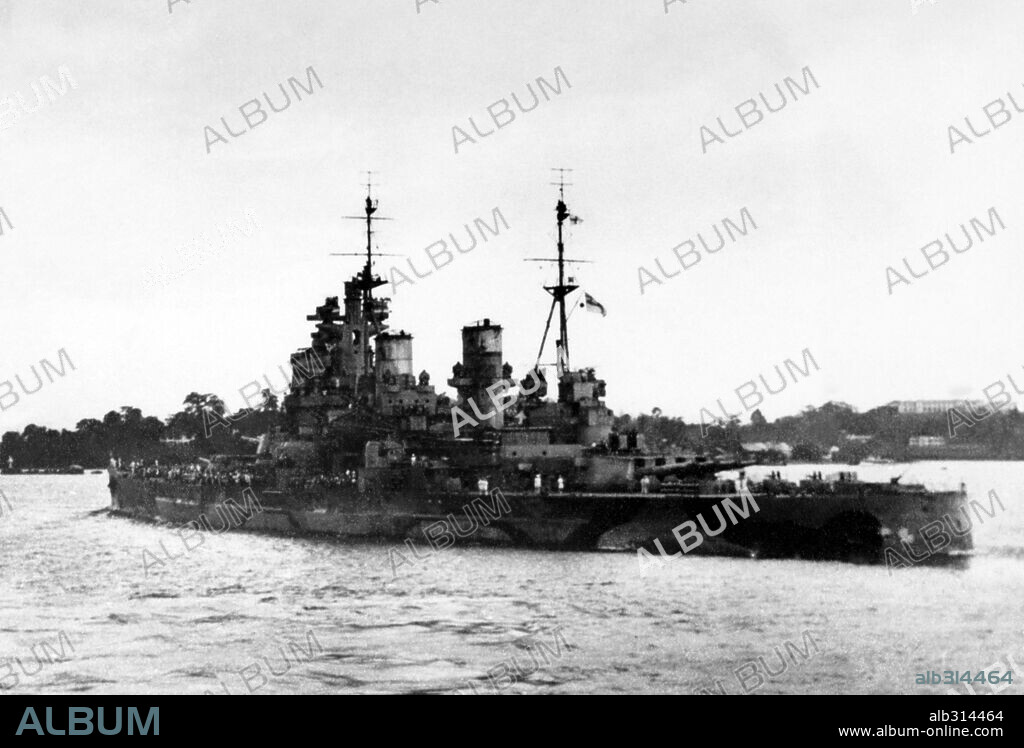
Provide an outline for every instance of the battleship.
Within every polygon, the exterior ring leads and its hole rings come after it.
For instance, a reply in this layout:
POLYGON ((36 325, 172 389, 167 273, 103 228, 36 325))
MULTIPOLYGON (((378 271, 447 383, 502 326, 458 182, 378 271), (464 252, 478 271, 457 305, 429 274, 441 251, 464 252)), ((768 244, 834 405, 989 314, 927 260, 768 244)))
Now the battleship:
POLYGON ((457 393, 454 398, 438 391, 427 372, 413 373, 413 334, 389 327, 390 299, 375 292, 388 282, 375 273, 374 236, 378 205, 368 184, 364 214, 366 242, 364 265, 344 285, 344 298, 329 297, 306 319, 315 324, 310 344, 291 354, 293 377, 283 403, 285 425, 261 437, 253 455, 221 455, 197 465, 127 468, 113 460, 109 469, 112 514, 215 531, 232 530, 399 541, 425 537, 436 550, 464 539, 475 543, 562 550, 628 550, 647 555, 721 554, 768 558, 810 558, 881 561, 967 556, 972 548, 971 530, 949 534, 946 546, 934 549, 922 529, 967 510, 966 490, 932 491, 920 485, 863 482, 850 470, 790 482, 774 470, 759 482, 746 477, 754 461, 742 453, 673 453, 647 449, 641 434, 616 432, 613 412, 605 405, 606 385, 592 368, 572 368, 566 302, 580 288, 567 272, 564 224, 578 222, 565 203, 564 181, 559 183, 555 214, 557 244, 551 262, 558 281, 543 287, 551 301, 535 364, 519 379, 503 356, 503 326, 487 318, 462 327, 462 355, 446 382, 457 393), (540 364, 552 347, 555 363, 540 364), (310 370, 312 358, 323 365, 310 370))

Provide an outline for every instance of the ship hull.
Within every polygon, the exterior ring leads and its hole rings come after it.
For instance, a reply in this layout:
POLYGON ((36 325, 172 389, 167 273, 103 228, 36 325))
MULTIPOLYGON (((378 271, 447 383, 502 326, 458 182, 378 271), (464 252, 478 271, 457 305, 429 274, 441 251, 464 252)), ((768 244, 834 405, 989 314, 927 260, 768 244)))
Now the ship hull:
POLYGON ((747 509, 746 516, 734 509, 745 506, 738 498, 726 502, 712 495, 646 510, 634 521, 612 533, 663 558, 689 554, 708 555, 744 555, 763 558, 798 558, 877 562, 907 566, 919 563, 938 563, 965 557, 973 548, 971 519, 964 520, 969 508, 964 492, 895 493, 867 488, 846 494, 824 490, 796 496, 753 493, 751 498, 759 510, 747 509))
POLYGON ((237 486, 199 485, 137 478, 111 473, 112 512, 217 533, 227 530, 419 542, 439 549, 464 541, 564 550, 640 549, 657 556, 707 555, 824 558, 908 565, 965 556, 973 547, 966 495, 961 492, 897 492, 858 486, 789 495, 763 493, 687 495, 618 493, 562 493, 541 495, 511 492, 479 496, 463 493, 430 493, 423 491, 360 491, 356 486, 283 491, 257 486, 250 491, 237 486))

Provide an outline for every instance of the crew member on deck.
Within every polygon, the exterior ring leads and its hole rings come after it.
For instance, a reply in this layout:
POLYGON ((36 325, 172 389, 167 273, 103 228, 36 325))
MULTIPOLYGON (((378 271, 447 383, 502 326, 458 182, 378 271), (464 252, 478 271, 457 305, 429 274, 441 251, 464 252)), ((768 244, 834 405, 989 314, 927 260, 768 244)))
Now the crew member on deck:
POLYGON ((534 485, 535 493, 539 495, 542 491, 543 482, 542 475, 538 472, 534 478, 534 485))

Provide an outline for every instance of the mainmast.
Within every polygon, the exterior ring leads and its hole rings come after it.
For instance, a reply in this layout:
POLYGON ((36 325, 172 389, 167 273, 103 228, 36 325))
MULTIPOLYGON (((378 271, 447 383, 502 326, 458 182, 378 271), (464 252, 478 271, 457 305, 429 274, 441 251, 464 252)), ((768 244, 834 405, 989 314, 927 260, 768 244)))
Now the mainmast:
POLYGON ((559 180, 551 183, 559 188, 559 198, 556 205, 556 216, 558 236, 557 241, 557 258, 528 258, 530 259, 557 263, 558 273, 558 284, 543 287, 552 297, 552 304, 537 358, 538 366, 543 352, 554 311, 557 305, 559 313, 559 337, 556 341, 556 371, 560 378, 569 368, 569 346, 566 307, 566 297, 578 288, 576 284, 566 282, 565 267, 567 263, 584 261, 565 260, 565 253, 563 231, 564 224, 567 219, 573 224, 581 222, 579 218, 570 214, 564 199, 564 187, 573 185, 564 182, 565 173, 573 170, 558 168, 552 170, 559 172, 559 180))
POLYGON ((556 208, 556 214, 558 233, 558 242, 557 246, 558 254, 558 285, 545 288, 559 305, 560 330, 560 337, 556 344, 556 348, 561 350, 561 354, 558 358, 560 366, 569 369, 569 351, 566 308, 565 300, 567 295, 578 288, 578 286, 565 283, 564 269, 565 265, 564 254, 563 227, 565 220, 571 218, 564 200, 564 170, 558 170, 561 172, 558 184, 559 190, 559 198, 556 208))
MULTIPOLYGON (((551 295, 552 301, 534 371, 539 373, 540 360, 556 307, 558 311, 559 334, 556 342, 558 386, 558 408, 554 419, 543 421, 550 425, 550 433, 553 443, 588 445, 605 443, 612 429, 613 415, 601 400, 605 393, 605 382, 597 378, 593 368, 573 371, 570 366, 566 302, 568 295, 579 288, 572 277, 566 277, 566 265, 589 261, 566 259, 564 239, 565 221, 576 224, 582 221, 570 212, 565 201, 565 173, 571 169, 553 169, 559 173, 558 181, 553 183, 558 189, 558 199, 556 204, 557 254, 556 258, 527 258, 557 264, 557 284, 543 287, 551 295)), ((547 388, 538 396, 543 399, 547 388)), ((536 406, 543 411, 545 405, 536 406)))

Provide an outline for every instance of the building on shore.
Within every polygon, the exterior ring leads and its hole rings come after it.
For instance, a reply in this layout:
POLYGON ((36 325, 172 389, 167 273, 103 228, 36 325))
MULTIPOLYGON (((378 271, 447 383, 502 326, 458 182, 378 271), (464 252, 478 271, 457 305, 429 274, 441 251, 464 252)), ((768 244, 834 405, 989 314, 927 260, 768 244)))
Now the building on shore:
POLYGON ((969 401, 962 399, 957 400, 899 400, 888 403, 888 407, 895 407, 899 415, 924 415, 945 414, 952 408, 963 409, 969 407, 978 412, 985 407, 985 402, 978 400, 969 401))

